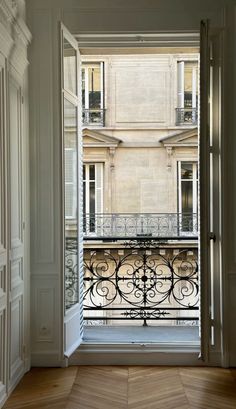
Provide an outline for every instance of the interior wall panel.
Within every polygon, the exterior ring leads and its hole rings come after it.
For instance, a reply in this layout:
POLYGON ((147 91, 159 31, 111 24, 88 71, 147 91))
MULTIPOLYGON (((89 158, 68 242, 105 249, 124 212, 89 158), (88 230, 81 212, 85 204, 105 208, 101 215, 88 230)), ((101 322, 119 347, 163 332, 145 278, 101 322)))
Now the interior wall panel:
POLYGON ((32 235, 34 238, 33 245, 32 262, 34 266, 33 273, 42 271, 41 264, 43 264, 43 271, 48 264, 48 268, 51 272, 52 265, 55 261, 54 248, 55 244, 54 237, 54 226, 53 222, 54 216, 54 178, 53 169, 54 161, 53 140, 52 136, 53 132, 53 113, 52 66, 52 22, 50 9, 45 9, 36 13, 34 20, 33 32, 35 33, 35 42, 36 48, 33 50, 35 62, 31 74, 33 75, 38 102, 30 113, 33 124, 31 154, 34 159, 31 163, 31 196, 33 199, 31 209, 33 217, 32 220, 32 235), (42 33, 37 37, 38 31, 42 33), (43 32, 40 27, 44 27, 43 32))
POLYGON ((18 76, 11 67, 9 79, 9 97, 10 115, 9 138, 9 156, 10 178, 10 198, 11 202, 10 213, 10 289, 9 297, 10 305, 10 355, 9 388, 13 388, 24 372, 24 359, 23 355, 24 339, 24 319, 23 321, 24 307, 23 303, 24 297, 24 254, 23 231, 24 226, 23 215, 23 197, 22 193, 23 183, 22 174, 23 164, 22 139, 22 84, 17 81, 18 76))
POLYGON ((6 393, 6 309, 1 310, 1 307, 0 310, 0 403, 6 393))
POLYGON ((19 295, 15 300, 11 302, 10 315, 11 340, 10 355, 10 372, 9 376, 12 384, 14 384, 22 373, 22 367, 24 363, 23 354, 23 296, 19 295))

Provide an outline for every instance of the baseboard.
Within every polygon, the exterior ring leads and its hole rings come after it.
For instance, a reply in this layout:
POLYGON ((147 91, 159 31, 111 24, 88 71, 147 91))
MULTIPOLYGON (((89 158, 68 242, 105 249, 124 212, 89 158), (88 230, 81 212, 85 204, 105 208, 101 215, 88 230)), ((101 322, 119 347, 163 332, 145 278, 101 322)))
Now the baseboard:
POLYGON ((64 359, 62 359, 60 355, 58 353, 46 352, 35 352, 37 353, 32 353, 31 358, 31 367, 64 367, 65 365, 64 359))
POLYGON ((5 403, 7 399, 7 396, 6 389, 5 385, 2 384, 2 387, 0 389, 0 408, 2 408, 5 403))

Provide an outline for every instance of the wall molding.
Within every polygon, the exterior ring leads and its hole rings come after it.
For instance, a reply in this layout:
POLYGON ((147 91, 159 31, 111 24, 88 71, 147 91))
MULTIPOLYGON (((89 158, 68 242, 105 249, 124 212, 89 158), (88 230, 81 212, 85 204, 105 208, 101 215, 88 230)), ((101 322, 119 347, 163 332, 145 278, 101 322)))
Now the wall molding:
POLYGON ((0 0, 0 10, 8 23, 12 23, 12 21, 16 18, 17 12, 17 5, 16 1, 12 0, 0 0))

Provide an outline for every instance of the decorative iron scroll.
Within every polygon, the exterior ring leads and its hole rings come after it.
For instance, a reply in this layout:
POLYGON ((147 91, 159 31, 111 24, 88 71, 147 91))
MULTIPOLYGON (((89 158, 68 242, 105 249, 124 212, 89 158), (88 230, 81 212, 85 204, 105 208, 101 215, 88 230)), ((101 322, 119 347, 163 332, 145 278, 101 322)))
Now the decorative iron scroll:
POLYGON ((151 320, 198 321, 197 313, 199 300, 198 269, 198 258, 197 249, 171 248, 167 246, 158 248, 143 246, 139 243, 139 247, 120 249, 98 249, 93 251, 85 250, 84 257, 84 318, 88 320, 103 320, 108 323, 117 320, 141 320, 145 326, 151 320))

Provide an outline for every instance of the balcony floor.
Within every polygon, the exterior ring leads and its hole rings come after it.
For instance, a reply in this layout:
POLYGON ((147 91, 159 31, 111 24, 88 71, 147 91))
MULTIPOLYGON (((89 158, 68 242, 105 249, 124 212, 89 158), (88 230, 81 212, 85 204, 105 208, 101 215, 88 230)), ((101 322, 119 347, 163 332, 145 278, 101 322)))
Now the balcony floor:
POLYGON ((199 328, 196 326, 149 326, 145 327, 127 326, 85 326, 83 341, 84 343, 95 344, 101 343, 108 344, 123 344, 121 343, 129 344, 144 343, 157 344, 162 343, 184 344, 188 343, 196 345, 200 345, 199 334, 199 328))

